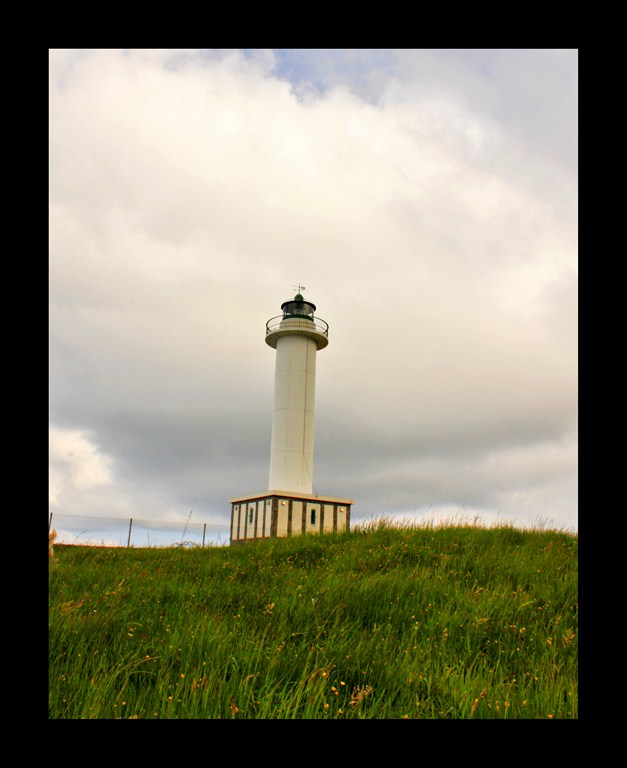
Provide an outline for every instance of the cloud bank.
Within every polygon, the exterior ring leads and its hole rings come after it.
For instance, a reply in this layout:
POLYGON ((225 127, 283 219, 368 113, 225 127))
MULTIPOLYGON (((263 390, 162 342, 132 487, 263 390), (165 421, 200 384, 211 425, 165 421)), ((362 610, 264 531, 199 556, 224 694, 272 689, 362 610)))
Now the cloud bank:
POLYGON ((538 518, 577 528, 577 288, 576 51, 288 51, 52 50, 50 54, 50 505, 56 513, 184 520, 194 499, 198 518, 228 524, 230 496, 267 489, 275 354, 264 342, 265 323, 301 282, 330 328, 330 343, 317 360, 315 492, 355 498, 354 516, 421 514, 456 508, 525 523, 538 518))

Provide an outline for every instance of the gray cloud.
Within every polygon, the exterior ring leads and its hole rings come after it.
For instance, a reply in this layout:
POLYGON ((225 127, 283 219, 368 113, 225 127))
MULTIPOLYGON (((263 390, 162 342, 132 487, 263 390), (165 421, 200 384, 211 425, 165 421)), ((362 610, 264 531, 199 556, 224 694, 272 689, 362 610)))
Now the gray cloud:
POLYGON ((577 351, 576 55, 573 51, 50 51, 50 369, 51 509, 66 514, 125 514, 138 507, 163 520, 185 512, 196 497, 198 514, 228 521, 228 497, 266 489, 275 355, 264 343, 264 327, 300 280, 330 326, 330 344, 318 359, 315 486, 318 492, 355 497, 355 515, 461 508, 518 519, 549 517, 565 527, 577 527, 576 483, 577 351))

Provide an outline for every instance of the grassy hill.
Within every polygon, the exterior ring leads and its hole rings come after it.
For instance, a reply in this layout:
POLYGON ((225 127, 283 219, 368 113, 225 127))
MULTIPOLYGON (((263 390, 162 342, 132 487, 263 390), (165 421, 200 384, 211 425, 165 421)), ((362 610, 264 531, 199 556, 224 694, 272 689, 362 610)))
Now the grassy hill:
POLYGON ((49 574, 49 714, 50 718, 380 718, 576 718, 578 713, 577 656, 578 599, 577 592, 578 536, 557 531, 465 526, 395 528, 381 522, 361 531, 255 542, 239 547, 183 549, 56 547, 49 574))

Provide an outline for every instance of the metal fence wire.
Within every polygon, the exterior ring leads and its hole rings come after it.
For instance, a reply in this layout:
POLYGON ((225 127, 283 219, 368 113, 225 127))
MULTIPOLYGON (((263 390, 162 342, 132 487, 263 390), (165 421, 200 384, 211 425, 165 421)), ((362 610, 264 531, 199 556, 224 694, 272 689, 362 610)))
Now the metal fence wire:
POLYGON ((56 544, 79 544, 95 546, 150 547, 169 547, 176 546, 191 547, 224 546, 230 543, 230 524, 186 521, 158 521, 140 518, 124 518, 85 516, 54 512, 49 514, 49 532, 54 528, 57 533, 56 544))

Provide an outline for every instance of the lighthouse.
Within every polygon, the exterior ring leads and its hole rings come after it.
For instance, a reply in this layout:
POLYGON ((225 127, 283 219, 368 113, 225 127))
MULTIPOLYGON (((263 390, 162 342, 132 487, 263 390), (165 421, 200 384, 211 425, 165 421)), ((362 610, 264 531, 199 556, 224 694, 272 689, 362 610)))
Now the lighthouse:
POLYGON ((271 318, 266 322, 265 343, 276 351, 275 362, 274 395, 268 491, 231 498, 231 544, 242 543, 252 539, 278 537, 349 529, 352 499, 332 496, 320 496, 314 493, 313 471, 314 463, 314 426, 317 353, 327 347, 329 340, 329 325, 316 315, 316 305, 304 299, 301 292, 305 287, 299 285, 297 295, 281 304, 282 314, 271 318))

